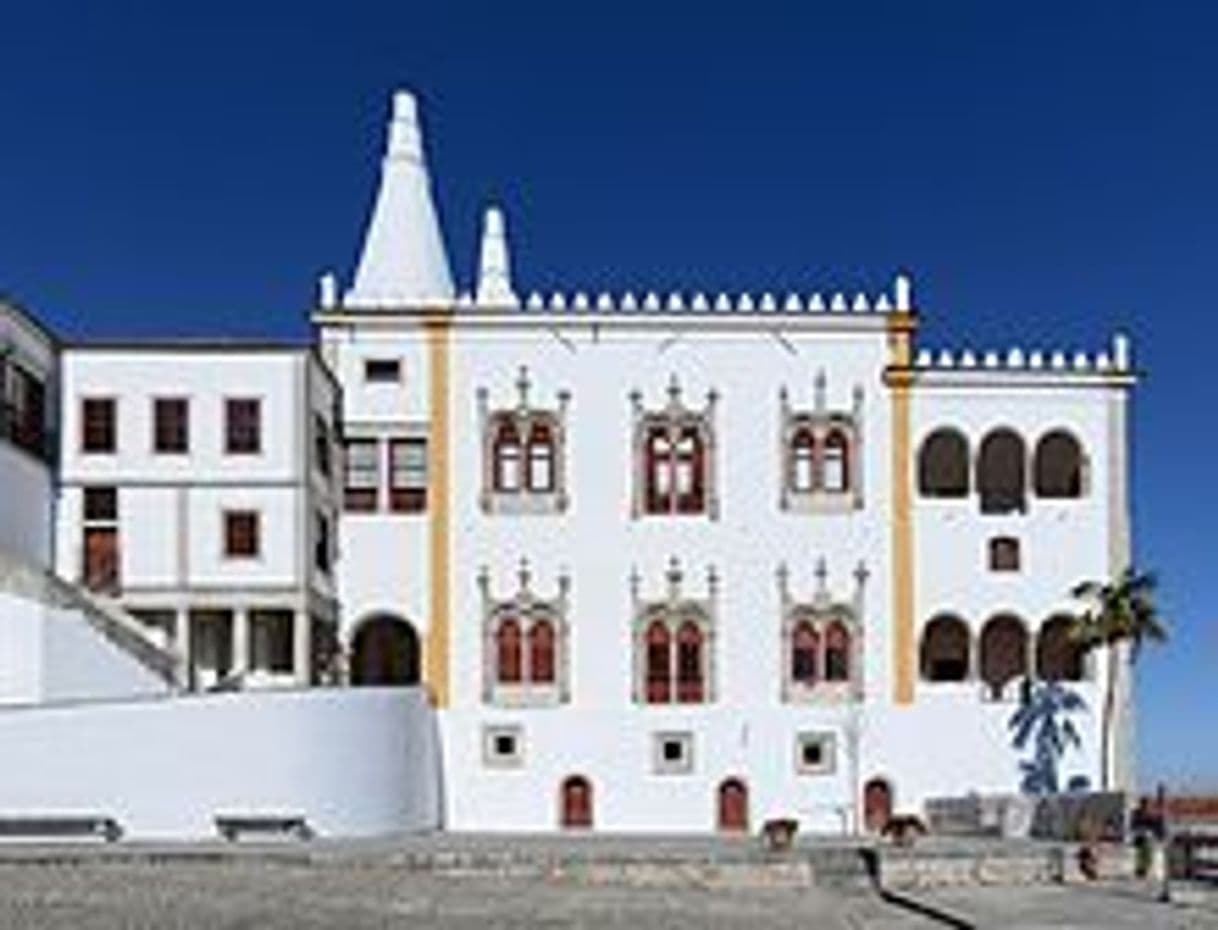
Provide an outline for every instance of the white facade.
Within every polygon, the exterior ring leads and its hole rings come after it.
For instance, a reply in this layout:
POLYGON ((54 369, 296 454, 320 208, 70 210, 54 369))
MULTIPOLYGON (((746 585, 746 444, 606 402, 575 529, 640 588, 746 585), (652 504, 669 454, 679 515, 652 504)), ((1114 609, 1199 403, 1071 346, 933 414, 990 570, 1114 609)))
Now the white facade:
MULTIPOLYGON (((377 784, 378 809, 335 819, 333 830, 362 832, 441 823, 449 829, 680 831, 751 828, 772 817, 796 817, 810 832, 856 832, 936 796, 1018 791, 1031 748, 1013 749, 1010 719, 1038 682, 1061 682, 1086 703, 1075 719, 1083 743, 1060 760, 1059 782, 1131 787, 1131 695, 1124 691, 1109 771, 1099 754, 1104 667, 1062 638, 1077 581, 1113 577, 1129 563, 1126 403, 1135 377, 1124 338, 1094 356, 1015 350, 1003 355, 917 351, 918 306, 903 273, 883 295, 522 294, 514 288, 505 216, 488 209, 474 284, 457 295, 430 189, 414 98, 396 94, 381 180, 351 289, 330 273, 321 280, 314 349, 227 344, 79 345, 64 348, 55 390, 61 431, 54 538, 55 570, 141 618, 179 658, 179 685, 201 690, 279 685, 422 685, 437 714, 377 715, 340 740, 353 779, 377 784), (382 722, 410 761, 368 751, 382 722), (233 448, 233 422, 258 423, 253 448, 233 448), (409 812, 383 806, 396 778, 409 812)), ((182 812, 148 817, 149 829, 198 833, 205 805, 181 786, 182 812)), ((241 702, 227 704, 185 701, 192 727, 213 735, 241 702)), ((303 787, 312 806, 343 788, 328 775, 303 787)), ((330 700, 289 694, 294 725, 330 700)), ((282 796, 249 789, 250 804, 282 796)), ((153 730, 178 713, 147 716, 153 730)))
MULTIPOLYGON (((322 352, 343 386, 346 437, 408 433, 428 440, 428 501, 424 512, 344 514, 340 582, 345 640, 351 651, 367 618, 396 616, 417 633, 423 678, 435 692, 444 732, 447 825, 457 828, 551 829, 561 824, 560 785, 572 775, 591 782, 594 825, 611 830, 704 830, 716 827, 718 790, 729 779, 744 783, 750 820, 792 814, 813 830, 861 828, 868 782, 883 782, 896 809, 914 811, 930 796, 1018 789, 1025 752, 1012 749, 1009 725, 1025 678, 1056 677, 1051 658, 1037 659, 1042 625, 1073 608, 1068 591, 1081 579, 1111 577, 1128 562, 1125 403, 1133 377, 1124 340, 1109 353, 1068 359, 1049 352, 950 357, 915 352, 917 315, 907 278, 886 295, 515 295, 502 213, 488 210, 473 299, 338 300, 336 280, 328 275, 317 315, 322 352), (638 425, 672 401, 711 423, 705 495, 696 514, 646 515, 638 425), (670 571, 680 575, 681 596, 710 604, 701 699, 653 703, 641 692, 646 660, 639 617, 667 595, 670 571), (547 603, 560 615, 554 686, 497 686, 492 614, 520 594, 547 603), (823 603, 855 609, 849 682, 835 687, 788 688, 792 659, 784 606, 823 603), (560 424, 552 491, 515 501, 487 488, 496 468, 490 426, 498 412, 560 424), (784 426, 820 411, 851 429, 848 462, 848 494, 802 495, 783 487, 797 468, 784 426), (963 434, 969 487, 961 497, 940 497, 919 486, 920 455, 930 434, 942 428, 963 434), (1081 486, 1062 498, 1037 493, 1038 441, 1055 431, 1074 438, 1081 486), (928 623, 950 613, 967 629, 966 666, 957 672, 922 656, 928 623), (1017 461, 1023 472, 1020 501, 983 508, 976 483, 1017 461), (993 468, 981 465, 981 443, 1002 427, 1014 431, 1023 447, 993 468), (656 757, 658 738, 677 737, 692 755, 678 774, 656 757), (823 762, 809 767, 796 751, 805 737, 825 737, 823 762), (514 748, 506 759, 492 752, 497 735, 514 748), (390 385, 376 375, 387 362, 399 367, 390 385)), ((1098 731, 1103 669, 1090 659, 1071 686, 1088 705, 1077 721, 1084 744, 1062 759, 1060 780, 1101 784, 1098 731)), ((378 202, 428 197, 423 176, 384 176, 378 202)), ((1127 698, 1113 780, 1129 785, 1127 698)), ((413 215, 412 236, 438 237, 430 201, 413 215)), ((431 273, 418 251, 397 269, 404 283, 431 273)), ((378 213, 370 226, 364 258, 391 236, 378 213)))
POLYGON ((184 683, 204 688, 229 675, 248 683, 306 684, 327 672, 314 637, 329 639, 336 615, 334 566, 337 530, 334 444, 339 391, 328 371, 309 350, 289 347, 170 346, 78 346, 66 348, 62 361, 63 423, 56 556, 59 575, 98 589, 158 628, 182 655, 184 683), (90 532, 112 535, 116 564, 98 580, 86 564, 90 532), (229 448, 229 403, 252 405, 250 449, 229 448), (88 403, 105 403, 112 436, 90 452, 83 419, 88 403), (228 551, 228 522, 236 516, 254 524, 251 551, 228 551), (179 404, 163 438, 158 436, 157 403, 179 404), (89 493, 113 494, 109 512, 89 513, 89 493))

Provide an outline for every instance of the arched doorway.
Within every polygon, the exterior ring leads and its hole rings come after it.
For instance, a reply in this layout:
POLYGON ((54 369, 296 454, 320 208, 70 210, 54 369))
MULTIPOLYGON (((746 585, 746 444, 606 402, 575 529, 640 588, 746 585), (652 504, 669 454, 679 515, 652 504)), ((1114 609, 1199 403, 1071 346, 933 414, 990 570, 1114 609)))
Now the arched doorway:
POLYGON ((739 833, 748 831, 748 794, 746 784, 738 778, 728 778, 721 783, 718 789, 718 830, 725 832, 739 833))
POLYGON ((879 833, 884 829, 892 815, 893 807, 893 795, 891 786, 887 779, 876 777, 868 781, 864 788, 863 806, 864 810, 864 825, 867 832, 872 833, 879 833))
POLYGON ((583 775, 571 775, 562 782, 560 794, 560 820, 563 829, 590 829, 593 825, 593 794, 591 782, 583 775))
POLYGON ((350 672, 351 685, 418 685, 420 677, 420 648, 418 635, 410 623, 394 615, 378 615, 361 622, 353 639, 350 672))

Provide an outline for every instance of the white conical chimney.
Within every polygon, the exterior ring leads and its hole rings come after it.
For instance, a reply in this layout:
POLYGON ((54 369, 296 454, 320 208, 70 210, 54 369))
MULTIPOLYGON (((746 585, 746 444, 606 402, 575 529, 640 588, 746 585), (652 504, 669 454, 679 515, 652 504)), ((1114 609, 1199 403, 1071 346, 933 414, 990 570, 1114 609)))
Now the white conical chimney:
POLYGON ((448 260, 430 190, 415 97, 410 92, 400 91, 393 95, 393 115, 389 126, 387 150, 382 163, 381 180, 352 287, 343 302, 349 307, 393 307, 452 302, 454 291, 448 260))
POLYGON ((485 210, 480 250, 477 289, 477 304, 485 306, 515 306, 518 300, 512 289, 510 259, 506 233, 504 215, 500 208, 493 206, 485 210))

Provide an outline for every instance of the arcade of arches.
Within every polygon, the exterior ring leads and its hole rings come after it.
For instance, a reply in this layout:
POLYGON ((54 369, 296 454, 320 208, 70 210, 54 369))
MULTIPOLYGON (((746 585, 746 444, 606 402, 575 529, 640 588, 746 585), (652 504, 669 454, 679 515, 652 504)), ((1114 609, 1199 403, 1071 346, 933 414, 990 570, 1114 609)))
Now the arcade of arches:
POLYGON ((1072 617, 1060 613, 1044 620, 1033 637, 1022 618, 1007 612, 989 617, 975 638, 967 623, 957 615, 944 613, 934 617, 924 626, 920 644, 920 666, 922 679, 927 682, 963 682, 976 678, 983 682, 991 696, 999 699, 1010 682, 1034 677, 1044 681, 1082 681, 1085 676, 1085 650, 1071 636, 1072 617))

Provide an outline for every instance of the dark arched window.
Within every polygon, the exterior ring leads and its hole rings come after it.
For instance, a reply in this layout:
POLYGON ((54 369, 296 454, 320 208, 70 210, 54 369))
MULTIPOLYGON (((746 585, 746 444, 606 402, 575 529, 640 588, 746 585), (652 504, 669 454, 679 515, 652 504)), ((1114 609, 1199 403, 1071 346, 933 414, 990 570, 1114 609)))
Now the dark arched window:
POLYGON ((645 451, 645 500, 648 513, 666 513, 671 512, 674 492, 672 475, 674 452, 667 430, 662 427, 653 427, 648 433, 645 451))
POLYGON ((1083 494, 1083 480, 1084 458, 1081 446, 1071 433, 1061 430, 1055 430, 1042 437, 1036 447, 1034 459, 1034 486, 1038 496, 1048 498, 1077 498, 1083 494))
POLYGON ((822 489, 827 492, 838 493, 849 491, 849 452, 847 436, 839 430, 833 428, 825 438, 821 467, 822 489))
POLYGON ((811 493, 815 487, 815 473, 816 441, 812 430, 806 427, 801 427, 796 430, 791 439, 790 458, 790 482, 791 490, 797 493, 811 493))
POLYGON ((931 620, 923 630, 920 652, 921 673, 924 680, 932 682, 957 682, 966 680, 969 674, 970 658, 970 633, 964 621, 952 615, 940 615, 931 620))
POLYGON ((808 687, 815 685, 817 677, 819 638, 812 624, 806 620, 798 622, 792 633, 791 654, 791 677, 795 683, 808 687))
POLYGON ((679 629, 677 636, 677 700, 683 703, 698 703, 704 699, 703 648, 703 635, 696 623, 684 622, 679 629))
POLYGON ((968 442, 963 434, 953 429, 942 428, 933 432, 923 443, 919 452, 918 471, 919 492, 925 497, 965 497, 969 492, 969 453, 968 442))
POLYGON ((534 622, 530 627, 528 633, 529 669, 530 681, 535 684, 552 684, 555 680, 555 634, 554 627, 550 621, 542 619, 534 622))
POLYGON ((702 438, 697 428, 692 426, 681 428, 676 448, 675 468, 676 508, 679 513, 698 513, 704 511, 704 479, 703 470, 705 455, 702 438))
POLYGON ((522 487, 522 473, 523 469, 521 439, 515 424, 511 418, 503 417, 495 430, 492 446, 493 483, 495 491, 511 493, 520 491, 522 487))
POLYGON ((575 775, 567 778, 562 782, 560 794, 560 822, 563 828, 572 829, 587 829, 593 827, 593 789, 590 780, 580 775, 575 775))
POLYGON ((671 638, 665 623, 656 620, 648 627, 646 635, 646 695, 648 703, 666 703, 672 699, 671 677, 671 638))
POLYGON ((527 443, 527 464, 528 474, 527 487, 530 492, 545 493, 553 491, 555 486, 555 471, 556 453, 553 432, 549 426, 542 422, 537 422, 530 427, 527 443))
POLYGON ((1015 679, 1026 677, 1028 673, 1028 634, 1020 618, 1007 614, 992 617, 982 629, 979 647, 981 677, 992 697, 1001 698, 1007 683, 1015 679))
POLYGON ((1037 638, 1036 651, 1036 671, 1039 678, 1046 681, 1079 681, 1083 679, 1084 661, 1084 651, 1079 642, 1072 636, 1073 618, 1065 615, 1055 615, 1041 625, 1037 638))
POLYGON ((1026 490, 1026 453, 1022 438, 1012 430, 1000 429, 987 434, 980 445, 977 467, 977 484, 982 514, 999 514, 1024 510, 1026 490))
POLYGON ((520 683, 522 679, 522 640, 520 624, 513 618, 504 618, 499 624, 496 633, 497 681, 502 684, 513 684, 520 683))
POLYGON ((825 680, 831 682, 843 682, 850 680, 850 634, 844 623, 834 620, 827 628, 825 634, 825 659, 824 668, 825 680))

